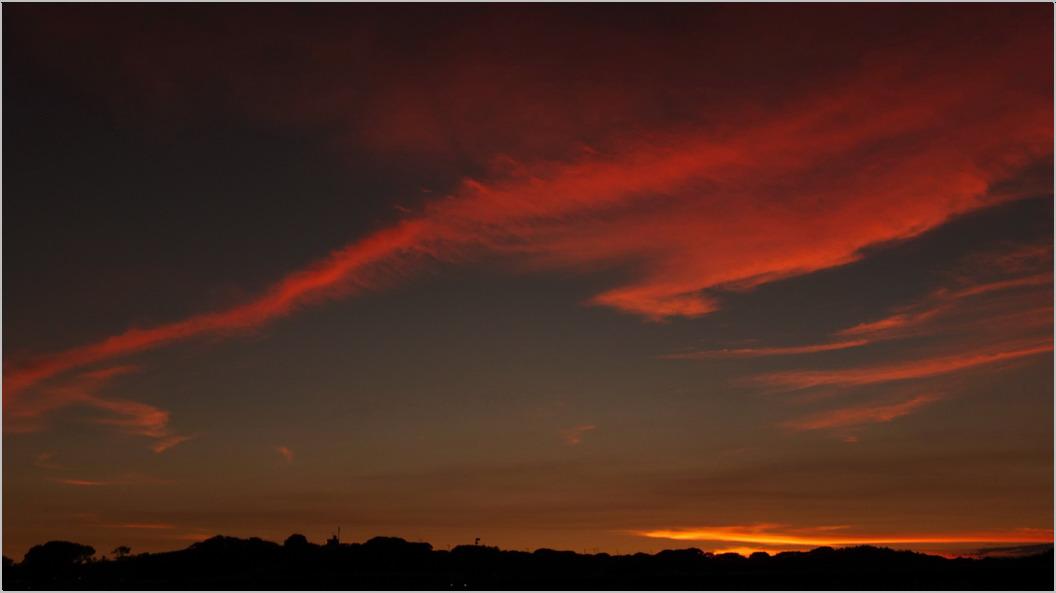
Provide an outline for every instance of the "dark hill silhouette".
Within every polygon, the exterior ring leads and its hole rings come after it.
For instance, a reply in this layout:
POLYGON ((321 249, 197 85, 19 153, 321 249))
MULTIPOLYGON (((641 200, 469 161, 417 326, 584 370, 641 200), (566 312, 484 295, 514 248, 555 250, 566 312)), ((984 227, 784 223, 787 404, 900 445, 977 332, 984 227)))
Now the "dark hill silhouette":
POLYGON ((477 545, 461 545, 449 550, 434 550, 430 544, 405 541, 395 537, 376 537, 363 543, 341 544, 334 539, 320 546, 297 533, 281 544, 254 538, 215 537, 173 552, 127 555, 111 560, 92 560, 93 548, 68 542, 50 542, 32 548, 20 564, 4 557, 3 586, 4 590, 57 589, 587 589, 971 589, 1049 590, 1053 589, 1053 550, 1028 556, 972 559, 951 559, 912 552, 865 546, 836 549, 825 547, 806 552, 756 553, 747 558, 731 553, 716 555, 694 548, 628 555, 584 554, 542 548, 530 553, 477 545))

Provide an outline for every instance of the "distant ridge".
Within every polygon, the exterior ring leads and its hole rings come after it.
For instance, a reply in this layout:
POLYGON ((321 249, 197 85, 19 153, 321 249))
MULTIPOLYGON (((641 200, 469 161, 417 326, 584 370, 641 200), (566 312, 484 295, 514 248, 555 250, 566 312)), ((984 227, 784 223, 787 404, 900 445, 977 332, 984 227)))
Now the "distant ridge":
POLYGON ((968 555, 976 557, 1007 557, 1026 556, 1050 552, 1055 548, 1051 542, 1047 544, 1034 544, 1014 546, 993 547, 981 548, 972 552, 968 555))
POLYGON ((981 558, 948 558, 868 546, 835 549, 824 547, 807 552, 755 553, 747 557, 732 553, 714 555, 695 548, 666 550, 653 554, 614 555, 540 549, 533 552, 509 551, 482 545, 461 545, 449 550, 434 550, 430 543, 408 541, 395 537, 376 537, 363 543, 339 543, 335 537, 323 546, 312 543, 297 533, 281 544, 256 538, 244 539, 219 535, 177 551, 132 555, 120 547, 118 559, 93 559, 95 549, 71 542, 50 542, 32 548, 20 564, 4 557, 3 586, 5 590, 52 589, 317 589, 661 589, 673 590, 742 589, 992 589, 1053 590, 1053 551, 1024 547, 992 548, 981 558), (1012 557, 1015 550, 1040 553, 1012 557))

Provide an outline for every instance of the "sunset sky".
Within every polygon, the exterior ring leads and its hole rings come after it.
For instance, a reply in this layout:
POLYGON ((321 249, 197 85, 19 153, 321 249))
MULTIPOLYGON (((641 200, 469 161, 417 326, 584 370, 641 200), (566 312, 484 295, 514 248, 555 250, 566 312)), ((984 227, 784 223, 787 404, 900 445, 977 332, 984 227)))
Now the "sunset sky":
POLYGON ((296 6, 133 6, 3 5, 3 553, 19 561, 29 546, 56 538, 137 552, 180 548, 216 534, 281 540, 296 531, 319 543, 340 527, 345 542, 385 534, 434 543, 622 552, 694 546, 706 550, 780 550, 863 543, 951 553, 1053 540, 1053 5, 296 6))

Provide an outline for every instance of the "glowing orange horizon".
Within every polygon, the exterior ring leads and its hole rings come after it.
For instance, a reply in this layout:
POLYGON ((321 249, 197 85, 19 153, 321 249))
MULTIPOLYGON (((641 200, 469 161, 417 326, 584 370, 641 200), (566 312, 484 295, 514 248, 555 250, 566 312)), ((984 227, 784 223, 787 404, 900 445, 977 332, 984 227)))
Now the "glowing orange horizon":
POLYGON ((749 546, 734 546, 734 547, 711 549, 711 553, 718 555, 732 553, 747 557, 755 553, 761 552, 769 554, 776 554, 787 550, 783 550, 778 548, 768 548, 749 546))
POLYGON ((637 531, 637 535, 652 538, 692 541, 726 542, 740 544, 756 544, 774 546, 833 546, 856 545, 912 544, 1004 543, 1053 543, 1053 530, 1027 528, 1009 531, 942 534, 909 534, 834 536, 773 532, 758 528, 740 526, 734 527, 688 528, 684 529, 637 531))

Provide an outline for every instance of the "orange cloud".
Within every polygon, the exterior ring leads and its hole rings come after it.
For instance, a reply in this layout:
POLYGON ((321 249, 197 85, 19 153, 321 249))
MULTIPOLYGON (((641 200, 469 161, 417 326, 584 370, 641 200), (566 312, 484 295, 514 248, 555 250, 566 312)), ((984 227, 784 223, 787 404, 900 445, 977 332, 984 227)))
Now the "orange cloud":
POLYGON ((285 446, 276 446, 275 450, 286 463, 291 463, 294 459, 294 454, 292 450, 285 446))
POLYGON ((118 524, 109 524, 105 526, 107 527, 121 529, 144 530, 166 530, 175 529, 177 526, 166 523, 120 523, 118 524))
POLYGON ((592 424, 584 424, 562 431, 562 437, 565 443, 570 446, 575 446, 580 444, 586 433, 591 431, 596 430, 597 426, 592 424))
POLYGON ((779 548, 768 548, 752 546, 737 546, 733 547, 716 548, 710 551, 717 555, 730 553, 734 554, 738 554, 746 557, 758 552, 762 552, 772 555, 785 551, 779 548))
POLYGON ((59 478, 58 478, 53 481, 66 485, 81 487, 94 487, 111 485, 115 482, 92 480, 59 478))
POLYGON ((919 408, 939 400, 940 396, 924 394, 900 402, 887 404, 856 406, 826 411, 800 419, 786 422, 785 426, 794 430, 802 431, 824 429, 841 428, 866 424, 888 422, 911 413, 919 408))
POLYGON ((52 478, 52 481, 60 484, 79 487, 95 487, 125 485, 138 485, 169 484, 172 480, 161 479, 149 476, 133 474, 129 474, 124 476, 111 479, 100 480, 90 479, 66 478, 52 478))
POLYGON ((187 533, 183 534, 174 535, 173 538, 179 541, 192 542, 199 542, 204 541, 213 536, 213 534, 207 533, 187 533))
POLYGON ((49 470, 56 470, 63 469, 63 465, 57 464, 54 460, 56 455, 52 452, 42 452, 35 456, 33 464, 37 467, 49 470))

